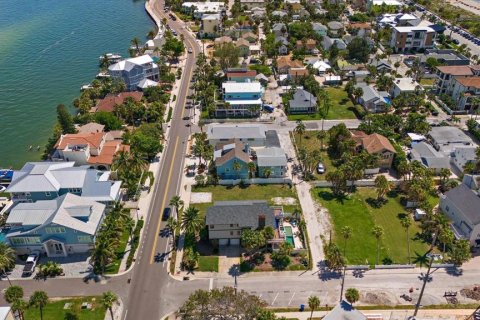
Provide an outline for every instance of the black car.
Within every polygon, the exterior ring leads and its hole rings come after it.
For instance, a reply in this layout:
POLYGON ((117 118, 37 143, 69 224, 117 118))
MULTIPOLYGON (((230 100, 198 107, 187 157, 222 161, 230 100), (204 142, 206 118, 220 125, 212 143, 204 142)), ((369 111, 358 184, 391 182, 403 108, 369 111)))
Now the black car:
POLYGON ((171 213, 171 209, 170 207, 166 207, 163 212, 162 221, 164 221, 168 220, 169 216, 170 218, 171 213))

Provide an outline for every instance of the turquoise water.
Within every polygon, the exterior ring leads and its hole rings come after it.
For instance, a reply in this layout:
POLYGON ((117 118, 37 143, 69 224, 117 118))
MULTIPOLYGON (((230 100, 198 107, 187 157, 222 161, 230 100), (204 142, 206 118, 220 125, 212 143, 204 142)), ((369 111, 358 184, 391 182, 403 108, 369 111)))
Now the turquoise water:
POLYGON ((294 246, 295 245, 294 242, 292 227, 288 226, 284 226, 284 231, 286 238, 285 236, 286 241, 294 246))
POLYGON ((55 120, 55 109, 57 104, 71 105, 72 100, 78 95, 80 86, 87 83, 96 75, 98 66, 98 57, 105 52, 116 52, 126 56, 131 39, 135 37, 144 40, 147 32, 155 26, 144 11, 144 1, 120 0, 83 0, 79 1, 67 0, 44 0, 40 1, 24 0, 0 0, 0 168, 13 166, 18 169, 26 161, 39 159, 44 145, 51 133, 55 120), (40 151, 36 151, 36 145, 41 146, 40 151), (34 151, 27 151, 32 144, 34 151))

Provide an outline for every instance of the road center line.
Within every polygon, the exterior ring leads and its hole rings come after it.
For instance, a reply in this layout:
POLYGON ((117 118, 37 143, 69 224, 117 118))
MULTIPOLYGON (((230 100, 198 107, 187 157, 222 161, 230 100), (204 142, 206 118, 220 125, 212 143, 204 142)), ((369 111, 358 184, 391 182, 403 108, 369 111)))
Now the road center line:
POLYGON ((179 138, 178 136, 177 136, 173 152, 172 161, 171 161, 168 175, 167 182, 165 186, 164 195, 160 209, 161 210, 159 214, 157 227, 156 228, 152 250, 150 260, 150 264, 153 264, 154 260, 155 252, 157 244, 158 239, 158 235, 159 233, 162 220, 162 212, 165 206, 166 200, 172 174, 174 161, 176 154, 179 138))

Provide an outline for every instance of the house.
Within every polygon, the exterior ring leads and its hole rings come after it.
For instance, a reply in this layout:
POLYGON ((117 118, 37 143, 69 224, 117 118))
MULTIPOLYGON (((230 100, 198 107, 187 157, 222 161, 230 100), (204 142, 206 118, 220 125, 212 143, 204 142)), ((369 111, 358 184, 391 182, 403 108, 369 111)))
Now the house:
POLYGON ((215 45, 223 45, 221 44, 229 43, 233 42, 232 38, 228 36, 221 36, 223 37, 216 38, 214 41, 215 45))
POLYGON ((91 108, 90 112, 97 112, 101 111, 108 112, 112 112, 115 110, 115 106, 123 104, 127 98, 131 98, 136 102, 140 102, 143 96, 143 92, 122 92, 117 94, 110 94, 106 96, 102 99, 98 99, 95 106, 91 108))
POLYGON ((276 11, 272 11, 271 15, 273 16, 271 17, 282 18, 286 16, 288 16, 288 13, 286 11, 282 10, 274 10, 276 11))
POLYGON ((287 159, 285 151, 279 147, 268 147, 266 148, 261 148, 256 150, 258 173, 259 177, 264 178, 280 178, 285 177, 288 169, 287 164, 287 159))
POLYGON ((221 105, 217 105, 216 112, 216 117, 243 116, 255 116, 259 114, 262 104, 262 98, 264 90, 260 82, 254 81, 256 82, 246 82, 242 83, 230 82, 226 82, 222 84, 222 94, 225 104, 221 105))
POLYGON ((264 8, 256 7, 251 9, 252 14, 252 18, 256 19, 260 19, 264 18, 266 14, 266 9, 264 8))
POLYGON ((182 2, 182 11, 188 14, 193 14, 195 19, 201 19, 204 15, 213 14, 219 14, 224 15, 226 11, 225 2, 182 2))
POLYGON ((344 25, 340 22, 336 21, 331 21, 327 23, 328 30, 331 35, 336 36, 341 36, 343 32, 344 25))
POLYGON ((308 69, 304 67, 300 67, 302 68, 290 68, 289 72, 288 73, 288 79, 294 82, 298 80, 303 77, 305 77, 309 75, 308 69))
POLYGON ((304 67, 303 63, 301 61, 297 60, 291 60, 291 56, 282 56, 277 58, 276 63, 277 61, 277 70, 279 74, 288 74, 291 68, 300 68, 304 67))
POLYGON ((449 157, 442 153, 435 150, 428 142, 422 141, 412 145, 409 157, 411 161, 417 161, 421 163, 425 167, 433 170, 438 175, 442 169, 450 169, 450 162, 449 157))
POLYGON ((237 40, 235 45, 238 49, 239 53, 239 56, 244 57, 246 57, 250 55, 250 45, 248 41, 242 38, 241 38, 237 40))
POLYGON ((257 39, 258 41, 258 36, 251 32, 247 32, 242 35, 242 38, 246 40, 250 43, 256 43, 257 39))
POLYGON ((300 40, 299 39, 296 43, 296 48, 299 49, 303 49, 308 53, 313 53, 313 52, 316 48, 316 41, 313 39, 308 39, 304 42, 300 40))
POLYGON ((452 156, 452 164, 461 172, 463 172, 466 165, 470 163, 476 163, 476 149, 478 148, 471 146, 473 147, 459 147, 455 148, 455 149, 452 156))
POLYGON ((412 14, 406 13, 404 14, 398 14, 395 19, 396 23, 397 23, 396 26, 416 26, 420 24, 421 20, 416 16, 412 14))
POLYGON ((386 60, 382 59, 371 59, 368 64, 376 68, 377 72, 382 73, 390 73, 393 69, 392 64, 386 60))
POLYGON ((248 163, 251 162, 250 155, 249 146, 235 139, 220 143, 215 146, 214 157, 214 161, 217 175, 219 179, 249 179, 249 172, 248 163))
POLYGON ((297 11, 301 9, 299 8, 302 8, 301 1, 299 0, 285 0, 285 3, 292 8, 293 11, 297 11))
POLYGON ((97 201, 108 204, 117 201, 121 198, 121 181, 116 181, 110 180, 111 171, 100 171, 83 167, 74 167, 74 162, 28 162, 19 170, 14 172, 11 183, 4 192, 10 193, 13 202, 33 202, 41 200, 51 200, 67 193, 71 193, 97 201))
POLYGON ((455 148, 459 147, 463 147, 470 146, 476 147, 476 145, 470 137, 465 134, 462 130, 456 127, 448 126, 441 126, 439 127, 432 127, 428 135, 432 143, 436 150, 442 152, 446 155, 451 155, 455 148))
POLYGON ((376 133, 368 135, 362 131, 351 131, 353 140, 356 142, 358 150, 365 150, 369 154, 374 154, 379 156, 379 167, 386 169, 392 168, 391 167, 396 151, 395 149, 388 139, 382 135, 376 133))
POLYGON ((394 52, 401 53, 417 51, 421 49, 431 49, 433 48, 436 32, 431 27, 418 25, 420 26, 397 26, 392 29, 392 33, 391 37, 390 46, 394 51, 394 52))
POLYGON ((364 79, 368 77, 371 75, 369 71, 367 70, 354 70, 347 72, 345 76, 350 79, 354 79, 357 81, 355 82, 360 82, 366 80, 364 79))
POLYGON ((267 132, 266 128, 262 125, 252 124, 220 124, 209 124, 207 127, 207 135, 208 141, 210 145, 215 146, 219 143, 223 143, 229 141, 233 139, 237 139, 245 144, 247 144, 251 147, 262 147, 266 145, 267 141, 266 132, 267 132))
POLYGON ((143 91, 151 87, 155 87, 159 85, 159 83, 155 81, 148 79, 142 79, 138 85, 137 84, 137 89, 143 91))
POLYGON ((299 89, 297 88, 293 96, 293 100, 289 100, 289 104, 288 113, 291 114, 302 114, 315 113, 317 109, 317 101, 316 97, 309 92, 303 89, 299 89))
POLYGON ((350 33, 355 35, 359 37, 369 37, 371 34, 371 30, 372 28, 370 23, 364 22, 358 22, 354 23, 350 23, 348 26, 349 31, 350 29, 350 33))
POLYGON ((367 320, 367 317, 357 310, 350 304, 344 300, 343 300, 333 308, 324 318, 323 316, 323 320, 367 320))
POLYGON ((455 79, 460 78, 464 78, 471 77, 480 76, 480 66, 458 65, 452 66, 436 66, 436 74, 437 78, 436 85, 436 94, 446 94, 451 95, 453 92, 455 84, 455 79))
POLYGON ((88 165, 96 168, 100 170, 105 170, 109 169, 113 162, 115 155, 119 152, 124 151, 128 152, 130 150, 130 146, 122 144, 122 140, 115 139, 107 132, 94 132, 92 133, 78 133, 61 135, 54 147, 54 151, 52 157, 54 160, 73 161, 76 166, 88 165))
POLYGON ((90 122, 83 125, 76 125, 77 132, 81 134, 85 134, 99 132, 103 132, 105 126, 101 124, 93 122, 90 122))
POLYGON ((215 37, 220 30, 221 28, 222 18, 221 14, 217 13, 215 14, 205 14, 201 19, 201 32, 202 36, 211 37, 215 37))
POLYGON ((476 103, 475 98, 480 98, 480 76, 474 76, 476 77, 459 78, 455 78, 454 81, 452 96, 451 96, 454 101, 457 101, 458 105, 457 110, 468 110, 468 112, 473 114, 473 110, 479 108, 478 103, 476 103))
POLYGON ((242 231, 247 229, 254 230, 262 229, 268 226, 276 229, 276 218, 274 208, 270 207, 266 201, 258 201, 223 201, 215 202, 213 206, 209 207, 206 214, 205 223, 208 229, 209 239, 219 245, 240 245, 242 231))
POLYGON ((324 36, 322 40, 321 45, 324 50, 330 50, 330 48, 334 45, 340 50, 346 50, 347 46, 347 45, 342 39, 336 38, 331 38, 327 36, 324 36))
POLYGON ((13 313, 11 307, 7 306, 2 306, 4 307, 0 307, 0 320, 15 320, 16 318, 16 317, 13 313))
POLYGON ((284 36, 284 37, 288 36, 287 29, 286 25, 283 23, 275 23, 272 27, 272 32, 274 33, 275 37, 284 36))
MULTIPOLYGON (((474 189, 470 189, 463 181, 460 185, 450 190, 443 195, 440 196, 440 207, 443 213, 452 221, 451 226, 453 233, 457 239, 465 239, 469 240, 470 244, 478 247, 480 244, 480 198, 478 192, 478 188, 474 189)), ((468 178, 467 175, 463 179, 468 178)))
POLYGON ((412 94, 423 90, 419 83, 412 78, 395 78, 393 82, 393 86, 390 92, 392 98, 395 98, 401 94, 412 94))
POLYGON ((250 55, 255 56, 260 54, 261 52, 261 46, 256 44, 254 44, 249 46, 250 55))
POLYGON ((246 8, 247 10, 251 9, 255 7, 265 7, 266 3, 265 0, 240 0, 240 4, 242 8, 246 8))
POLYGON ((419 58, 421 65, 425 65, 428 58, 433 58, 437 60, 442 66, 466 66, 470 64, 470 59, 469 59, 460 53, 453 49, 428 49, 422 54, 417 54, 417 58, 419 58))
POLYGON ((227 81, 236 82, 254 82, 256 79, 257 73, 255 70, 239 69, 231 69, 226 72, 227 81))
POLYGON ((7 219, 6 224, 9 228, 6 238, 8 242, 18 255, 28 254, 34 250, 38 250, 50 257, 65 257, 77 253, 86 253, 93 249, 96 234, 101 225, 106 209, 105 205, 90 199, 69 193, 52 200, 42 200, 32 203, 19 203, 12 208, 7 219))
POLYGON ((319 36, 327 36, 328 27, 320 23, 316 22, 312 22, 312 28, 315 33, 319 36))
POLYGON ((153 62, 152 58, 148 54, 140 56, 123 60, 109 66, 108 68, 108 72, 113 79, 123 80, 125 82, 127 90, 131 91, 135 91, 140 82, 144 79, 149 79, 155 81, 159 81, 159 69, 157 64, 153 62))
POLYGON ((337 86, 342 84, 342 81, 341 76, 332 75, 328 75, 326 76, 325 76, 323 84, 326 85, 337 86))
POLYGON ((358 103, 362 105, 367 111, 373 113, 377 113, 384 112, 388 110, 390 106, 386 99, 388 97, 388 93, 384 92, 380 92, 371 86, 364 83, 360 83, 356 85, 355 84, 355 88, 362 88, 362 96, 358 98, 358 103))
POLYGON ((395 9, 399 8, 403 6, 403 3, 397 0, 367 0, 367 4, 366 6, 368 11, 370 11, 372 10, 374 6, 379 6, 394 7, 395 9))
POLYGON ((316 58, 314 58, 307 61, 308 66, 309 65, 317 72, 315 73, 322 75, 331 70, 331 66, 330 65, 327 61, 323 61, 323 60, 316 58))

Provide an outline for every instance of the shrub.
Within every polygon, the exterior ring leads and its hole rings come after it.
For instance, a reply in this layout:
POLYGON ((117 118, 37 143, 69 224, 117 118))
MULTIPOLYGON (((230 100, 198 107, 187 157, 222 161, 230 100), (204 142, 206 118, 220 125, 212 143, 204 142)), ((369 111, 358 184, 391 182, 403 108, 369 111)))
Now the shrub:
POLYGON ((138 248, 140 237, 140 232, 144 225, 144 219, 139 219, 136 225, 133 233, 131 242, 129 255, 127 259, 126 266, 127 270, 132 265, 136 250, 138 248))
POLYGON ((49 261, 44 264, 40 265, 39 268, 38 276, 43 277, 53 277, 61 275, 63 272, 63 270, 58 263, 51 261, 49 261))

